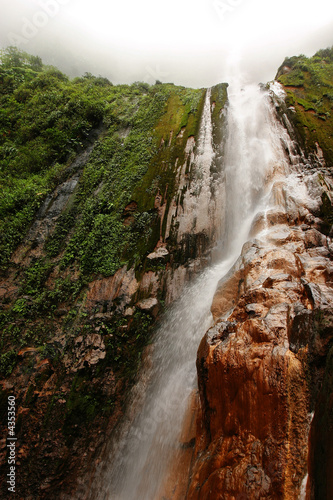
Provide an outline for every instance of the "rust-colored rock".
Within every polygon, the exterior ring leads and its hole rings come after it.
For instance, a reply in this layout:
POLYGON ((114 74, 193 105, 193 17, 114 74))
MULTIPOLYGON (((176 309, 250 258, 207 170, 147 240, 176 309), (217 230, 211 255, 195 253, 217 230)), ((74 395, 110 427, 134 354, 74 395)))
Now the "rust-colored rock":
MULTIPOLYGON (((325 360, 333 334, 332 327, 323 328, 329 323, 327 316, 333 303, 332 270, 331 257, 325 236, 315 229, 277 224, 266 234, 265 241, 255 240, 245 245, 241 256, 227 276, 220 281, 213 301, 212 312, 216 323, 207 333, 200 344, 197 361, 200 401, 197 429, 195 456, 186 500, 296 499, 305 489, 309 449, 308 440, 312 411, 324 374, 318 359, 325 360), (313 381, 309 384, 309 365, 313 370, 313 381)), ((330 498, 326 496, 313 496, 315 491, 329 491, 330 485, 312 484, 310 479, 307 490, 310 498, 330 498)), ((332 404, 322 397, 318 412, 323 420, 332 404)), ((311 436, 317 433, 315 440, 323 444, 322 432, 316 423, 319 415, 312 425, 311 436)), ((309 473, 316 467, 312 451, 312 460, 309 473)), ((326 375, 326 387, 332 385, 331 378, 326 375)), ((327 470, 330 458, 324 463, 327 470)), ((277 217, 277 222, 283 221, 283 217, 277 217)), ((327 477, 328 470, 321 475, 327 477)))

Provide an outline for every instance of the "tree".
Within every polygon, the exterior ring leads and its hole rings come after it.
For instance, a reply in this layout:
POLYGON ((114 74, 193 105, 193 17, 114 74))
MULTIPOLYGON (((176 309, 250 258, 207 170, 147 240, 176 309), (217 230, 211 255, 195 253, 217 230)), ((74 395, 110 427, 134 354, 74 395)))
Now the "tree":
POLYGON ((6 68, 19 67, 23 67, 25 63, 25 57, 24 53, 15 47, 11 46, 1 51, 1 64, 6 68))

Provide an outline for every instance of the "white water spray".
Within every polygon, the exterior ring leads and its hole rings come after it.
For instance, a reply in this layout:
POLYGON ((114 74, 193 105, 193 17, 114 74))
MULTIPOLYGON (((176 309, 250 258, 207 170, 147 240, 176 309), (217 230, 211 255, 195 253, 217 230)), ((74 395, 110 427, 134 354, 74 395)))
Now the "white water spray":
MULTIPOLYGON (((118 451, 113 455, 107 471, 99 485, 100 492, 92 498, 99 500, 156 500, 168 475, 171 460, 180 446, 179 438, 189 397, 196 383, 195 361, 197 349, 201 339, 212 323, 210 309, 218 281, 226 274, 239 256, 243 245, 247 241, 252 221, 257 213, 268 211, 276 202, 276 197, 272 196, 272 185, 285 176, 288 163, 280 138, 281 132, 275 119, 273 107, 267 93, 252 85, 242 88, 235 84, 229 91, 228 134, 225 149, 226 200, 219 200, 226 208, 225 216, 227 223, 226 233, 221 243, 221 253, 223 257, 219 263, 203 272, 199 278, 184 290, 176 305, 169 310, 155 338, 152 370, 144 402, 141 411, 134 420, 130 428, 118 444, 118 451)), ((202 163, 207 177, 207 158, 212 153, 211 140, 207 142, 206 128, 205 136, 202 163)), ((195 209, 200 211, 200 203, 195 209)), ((205 192, 205 200, 209 198, 205 192)))

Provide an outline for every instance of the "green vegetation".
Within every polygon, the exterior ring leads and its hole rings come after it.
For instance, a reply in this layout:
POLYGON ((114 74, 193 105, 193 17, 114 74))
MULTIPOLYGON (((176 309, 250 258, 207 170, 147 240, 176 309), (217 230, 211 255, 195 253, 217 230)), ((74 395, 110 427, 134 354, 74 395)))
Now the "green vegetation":
MULTIPOLYGON (((0 53, 0 184, 3 195, 0 201, 0 270, 14 287, 5 297, 0 315, 0 377, 9 377, 13 372, 29 378, 29 386, 21 404, 38 412, 38 395, 51 374, 55 374, 56 386, 38 420, 43 427, 43 435, 51 429, 59 429, 68 444, 81 435, 88 423, 121 407, 126 389, 134 380, 144 347, 149 343, 156 319, 153 315, 136 309, 130 316, 124 318, 115 301, 105 318, 100 310, 87 312, 85 304, 87 285, 95 279, 112 276, 121 266, 134 267, 138 278, 153 264, 146 264, 146 256, 154 250, 162 232, 160 214, 154 202, 159 192, 168 208, 177 188, 176 174, 179 163, 184 161, 184 150, 189 137, 197 134, 205 92, 158 82, 152 86, 138 82, 131 85, 113 85, 107 79, 89 74, 70 80, 56 68, 45 66, 39 58, 10 47, 0 53), (69 370, 66 363, 73 367, 76 363, 78 337, 96 336, 96 331, 103 341, 106 355, 95 365, 82 367, 76 372, 69 370), (75 177, 75 184, 55 216, 48 216, 48 209, 52 212, 53 194, 75 177), (111 372, 117 392, 107 398, 99 381, 111 372), (36 218, 47 225, 41 227, 42 240, 35 236, 24 239, 36 218), (69 389, 63 393, 62 386, 69 389)), ((163 273, 166 265, 163 261, 154 267, 155 273, 163 273)), ((163 308, 163 295, 160 291, 158 298, 163 308)))
POLYGON ((75 438, 79 436, 82 432, 82 424, 86 425, 93 421, 97 414, 104 413, 112 411, 113 402, 112 399, 106 401, 105 398, 100 391, 95 387, 91 387, 84 376, 81 373, 74 377, 74 378, 67 402, 66 403, 66 413, 63 428, 63 432, 68 445, 72 444, 75 438))
MULTIPOLYGON (((176 227, 172 227, 168 241, 168 257, 155 261, 147 258, 166 231, 166 214, 178 191, 179 166, 186 162, 186 174, 191 175, 191 156, 185 153, 189 138, 197 138, 206 93, 204 89, 189 89, 159 82, 152 86, 138 82, 128 85, 114 85, 105 78, 89 74, 70 80, 56 68, 45 66, 39 57, 30 55, 11 47, 0 53, 0 185, 3 195, 0 201, 0 267, 4 280, 2 308, 0 312, 0 378, 11 377, 18 404, 30 411, 18 419, 17 428, 27 429, 22 446, 29 450, 29 459, 25 460, 26 483, 38 489, 41 483, 40 478, 27 477, 43 467, 43 476, 61 475, 73 457, 64 451, 67 446, 81 446, 91 425, 101 429, 120 418, 128 389, 135 379, 145 347, 150 341, 165 299, 165 271, 187 261, 200 246, 193 234, 179 244, 176 227), (123 296, 111 299, 103 295, 103 287, 113 289, 112 275, 124 267, 134 269, 138 282, 148 270, 160 284, 151 310, 141 310, 140 301, 151 297, 151 289, 130 292, 125 312, 123 296), (55 460, 44 457, 50 441, 49 436, 58 435, 59 457, 55 460)), ((218 85, 212 91, 214 130, 220 126, 220 112, 227 99, 226 85, 218 85)))
POLYGON ((0 355, 0 373, 4 376, 9 376, 12 372, 16 364, 17 353, 13 350, 10 350, 0 355))
MULTIPOLYGON (((190 134, 194 133, 197 126, 196 112, 203 92, 166 85, 151 86, 142 83, 114 86, 105 78, 88 75, 71 81, 55 68, 44 66, 39 58, 9 48, 2 53, 0 71, 0 183, 3 194, 0 204, 1 233, 0 248, 1 262, 4 269, 12 252, 25 234, 47 194, 70 175, 68 167, 75 156, 86 143, 92 130, 103 123, 108 129, 104 138, 96 146, 89 163, 84 169, 77 195, 72 205, 59 221, 56 230, 47 243, 48 257, 56 257, 65 246, 67 236, 73 228, 75 233, 71 239, 63 259, 63 267, 77 259, 84 274, 97 271, 110 276, 121 264, 121 255, 135 245, 135 239, 147 221, 155 219, 152 213, 138 214, 132 227, 124 227, 121 215, 135 188, 146 173, 162 139, 167 140, 172 129, 176 134, 191 121, 190 134), (118 130, 130 131, 126 138, 118 130)), ((153 206, 153 200, 145 203, 148 212, 153 206)), ((148 232, 143 238, 150 240, 148 232)))
MULTIPOLYGON (((295 127, 302 146, 307 154, 318 153, 317 144, 321 148, 328 168, 332 168, 333 164, 333 47, 318 51, 311 59, 304 56, 286 58, 279 70, 277 75, 278 79, 284 86, 287 93, 287 105, 295 108, 288 114, 295 127)), ((333 348, 327 343, 327 356, 325 360, 326 365, 323 374, 323 381, 318 388, 318 381, 314 375, 316 371, 310 361, 309 368, 310 377, 309 386, 312 398, 316 400, 316 409, 314 421, 312 425, 312 487, 316 498, 326 498, 328 490, 327 479, 330 473, 331 464, 332 434, 332 403, 333 375, 333 348)), ((325 234, 331 234, 333 219, 333 208, 330 197, 325 189, 322 195, 322 203, 319 214, 323 222, 320 230, 325 234)), ((332 319, 330 309, 325 312, 321 311, 314 312, 315 323, 314 334, 324 338, 332 327, 332 319)), ((324 356, 321 352, 320 363, 320 371, 324 366, 324 356)), ((315 340, 315 345, 319 345, 320 341, 315 340)), ((330 187, 326 185, 327 191, 330 187)), ((319 364, 318 359, 314 360, 319 364)))
POLYGON ((70 82, 67 77, 55 68, 44 66, 38 57, 30 56, 13 48, 9 48, 1 53, 0 78, 0 183, 2 194, 0 205, 1 234, 0 247, 0 262, 3 267, 32 221, 36 212, 49 192, 53 190, 65 174, 66 164, 82 146, 90 130, 101 122, 105 105, 104 101, 108 88, 112 89, 112 84, 105 82, 102 87, 100 80, 90 76, 70 82))
POLYGON ((322 204, 320 210, 320 216, 323 221, 322 229, 323 233, 329 235, 331 230, 333 226, 333 209, 331 201, 328 196, 326 192, 325 191, 322 195, 322 204))
POLYGON ((288 94, 287 105, 295 107, 295 113, 291 114, 292 120, 296 127, 300 138, 307 153, 316 152, 318 144, 323 151, 325 159, 329 166, 333 164, 333 47, 318 51, 313 57, 308 58, 303 55, 296 57, 286 58, 278 71, 277 78, 284 86, 288 94))

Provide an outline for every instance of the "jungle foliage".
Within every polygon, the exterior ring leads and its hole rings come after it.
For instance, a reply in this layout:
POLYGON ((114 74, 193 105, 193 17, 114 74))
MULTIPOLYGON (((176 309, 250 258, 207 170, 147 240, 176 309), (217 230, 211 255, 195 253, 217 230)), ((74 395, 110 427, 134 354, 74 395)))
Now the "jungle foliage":
POLYGON ((277 73, 277 78, 284 86, 288 94, 287 103, 296 110, 291 116, 307 153, 316 152, 318 144, 323 151, 326 161, 329 165, 333 165, 333 47, 320 50, 312 57, 308 58, 303 55, 286 58, 277 73))

